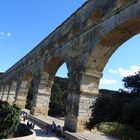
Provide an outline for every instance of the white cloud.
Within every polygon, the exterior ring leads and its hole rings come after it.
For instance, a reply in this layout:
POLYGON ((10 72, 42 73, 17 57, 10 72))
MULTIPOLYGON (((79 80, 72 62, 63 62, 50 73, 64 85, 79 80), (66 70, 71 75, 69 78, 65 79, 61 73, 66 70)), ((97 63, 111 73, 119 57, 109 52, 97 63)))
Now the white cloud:
POLYGON ((100 83, 104 85, 116 84, 118 82, 116 80, 110 79, 101 79, 100 83))
POLYGON ((115 74, 119 73, 118 72, 117 70, 109 69, 109 72, 115 74))
POLYGON ((137 71, 138 73, 138 71, 140 68, 140 66, 132 65, 134 66, 130 66, 129 69, 119 68, 118 69, 119 74, 124 77, 131 75, 134 75, 137 71))
POLYGON ((2 36, 6 35, 2 32, 0 32, 0 35, 2 36))
POLYGON ((10 37, 11 35, 10 31, 9 33, 8 31, 7 36, 10 37))
POLYGON ((1 39, 5 39, 6 37, 10 37, 11 36, 11 32, 6 33, 2 32, 0 32, 0 37, 1 39))

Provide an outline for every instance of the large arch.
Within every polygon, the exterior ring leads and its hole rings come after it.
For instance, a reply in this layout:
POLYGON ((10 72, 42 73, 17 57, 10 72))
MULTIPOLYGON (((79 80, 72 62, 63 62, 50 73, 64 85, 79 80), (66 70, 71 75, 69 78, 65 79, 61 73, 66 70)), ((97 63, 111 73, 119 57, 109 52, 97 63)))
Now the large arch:
POLYGON ((33 82, 33 86, 37 84, 38 86, 38 87, 34 93, 35 93, 34 95, 34 99, 32 104, 33 104, 31 111, 31 113, 38 116, 43 115, 45 116, 48 115, 49 106, 51 93, 52 86, 54 81, 55 75, 57 71, 65 61, 67 63, 62 57, 56 56, 58 57, 54 56, 49 59, 47 59, 44 63, 43 69, 38 76, 35 77, 38 77, 38 83, 33 82))
MULTIPOLYGON (((68 97, 70 102, 69 105, 69 110, 71 110, 66 119, 65 127, 72 131, 82 131, 84 128, 86 123, 90 117, 91 113, 90 107, 95 100, 99 92, 99 83, 102 76, 102 73, 105 66, 110 58, 117 48, 121 46, 122 44, 135 35, 139 33, 140 33, 140 13, 139 8, 140 2, 138 2, 138 3, 132 6, 128 7, 124 10, 120 11, 104 21, 99 23, 96 27, 92 29, 87 32, 87 36, 88 40, 86 45, 89 46, 85 50, 86 53, 84 55, 80 56, 80 60, 82 60, 82 62, 78 71, 76 71, 75 76, 76 84, 77 86, 75 90, 71 91, 71 96, 68 97)), ((73 81, 74 83, 74 78, 73 81)))
POLYGON ((21 77, 18 79, 16 79, 16 85, 15 98, 14 102, 21 108, 25 108, 27 97, 28 92, 31 85, 32 77, 32 72, 28 72, 24 74, 23 73, 22 77, 21 77))
POLYGON ((129 39, 138 34, 139 32, 140 34, 140 17, 136 18, 133 18, 123 23, 116 27, 104 36, 100 41, 95 48, 93 48, 92 52, 89 57, 87 62, 86 67, 90 68, 91 67, 96 70, 100 72, 102 72, 109 59, 110 59, 112 55, 115 51, 116 50, 125 42, 129 39))
POLYGON ((99 85, 100 78, 102 77, 102 73, 105 66, 111 57, 114 52, 126 41, 139 33, 140 33, 140 18, 139 14, 137 10, 132 8, 133 7, 130 7, 124 11, 123 12, 116 15, 115 15, 106 21, 102 23, 98 26, 98 35, 93 38, 93 39, 89 40, 90 44, 90 49, 89 53, 86 54, 84 60, 84 68, 81 73, 80 84, 80 90, 79 105, 76 126, 78 130, 81 130, 84 126, 86 122, 89 118, 90 116, 88 111, 89 105, 90 105, 94 102, 96 98, 96 95, 98 95, 99 85), (86 103, 81 103, 83 99, 86 103), (83 108, 84 104, 88 108, 83 108), (130 9, 134 11, 130 12, 130 9), (91 104, 90 104, 91 98, 92 100, 91 104))

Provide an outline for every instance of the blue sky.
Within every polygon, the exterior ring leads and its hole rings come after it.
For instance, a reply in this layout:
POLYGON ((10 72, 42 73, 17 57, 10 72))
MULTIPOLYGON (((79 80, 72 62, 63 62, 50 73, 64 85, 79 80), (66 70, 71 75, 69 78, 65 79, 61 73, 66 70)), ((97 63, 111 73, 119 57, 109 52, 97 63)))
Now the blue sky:
MULTIPOLYGON (((0 19, 1 17, 0 27, 0 71, 5 71, 15 63, 26 54, 38 44, 50 33, 67 18, 78 8, 87 0, 73 0, 75 1, 69 0, 0 0, 0 19)), ((139 62, 139 58, 140 46, 139 48, 140 40, 140 35, 137 35, 122 45, 114 54, 106 66, 103 73, 104 75, 102 79, 100 84, 100 88, 114 89, 115 90, 119 89, 122 85, 121 79, 129 74, 131 74, 138 70, 140 66, 139 62)), ((58 71, 57 75, 64 77, 67 75, 67 70, 64 64, 58 71)))

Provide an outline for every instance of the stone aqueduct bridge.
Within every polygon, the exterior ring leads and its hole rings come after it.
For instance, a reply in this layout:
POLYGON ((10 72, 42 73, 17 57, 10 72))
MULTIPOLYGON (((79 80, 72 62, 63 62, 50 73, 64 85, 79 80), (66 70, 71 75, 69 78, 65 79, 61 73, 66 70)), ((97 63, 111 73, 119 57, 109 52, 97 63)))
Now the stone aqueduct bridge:
POLYGON ((67 115, 65 121, 65 126, 68 130, 75 131, 83 131, 85 122, 87 122, 91 114, 90 107, 95 100, 98 93, 98 87, 100 79, 102 76, 102 72, 106 64, 113 53, 119 46, 127 40, 140 32, 140 0, 89 0, 65 21, 36 47, 24 57, 4 73, 0 75, 0 92, 2 100, 7 100, 10 102, 15 102, 22 107, 25 107, 26 100, 28 91, 31 84, 32 83, 34 98, 33 96, 31 113, 36 115, 40 114, 47 115, 48 111, 51 89, 56 72, 59 68, 64 62, 67 64, 68 72, 69 83, 68 88, 69 90, 67 102, 67 115))

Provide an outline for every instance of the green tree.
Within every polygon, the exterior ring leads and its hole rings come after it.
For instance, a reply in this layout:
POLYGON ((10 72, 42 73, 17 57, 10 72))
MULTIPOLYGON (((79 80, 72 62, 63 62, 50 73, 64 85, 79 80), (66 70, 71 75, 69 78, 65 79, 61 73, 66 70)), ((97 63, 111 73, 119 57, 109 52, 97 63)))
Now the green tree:
POLYGON ((135 75, 131 75, 126 77, 124 77, 122 81, 124 82, 124 88, 127 90, 124 90, 125 92, 135 94, 140 94, 140 71, 137 71, 139 72, 135 73, 135 75))
POLYGON ((67 97, 67 93, 68 79, 66 78, 55 77, 54 82, 51 93, 50 103, 49 108, 50 108, 49 113, 50 116, 57 117, 55 116, 64 117, 66 114, 66 107, 67 97))
POLYGON ((32 104, 33 96, 33 83, 31 83, 31 85, 29 89, 27 94, 27 98, 25 108, 30 110, 32 105, 31 102, 32 104))
POLYGON ((17 127, 20 121, 19 116, 20 110, 15 104, 11 106, 6 102, 0 101, 0 139, 9 137, 9 136, 13 135, 16 130, 17 127))
POLYGON ((96 125, 102 122, 116 122, 128 124, 139 130, 140 130, 140 95, 140 71, 134 75, 128 76, 123 78, 124 86, 125 89, 123 89, 118 92, 111 91, 105 90, 100 90, 100 93, 96 101, 91 108, 92 108, 92 112, 91 117, 88 123, 87 122, 87 127, 91 129, 92 128, 96 125))

